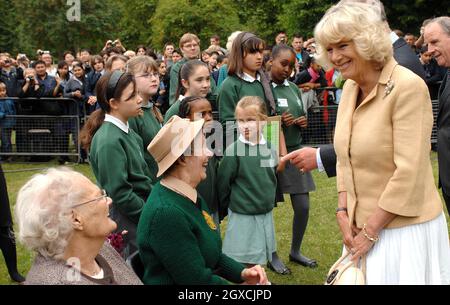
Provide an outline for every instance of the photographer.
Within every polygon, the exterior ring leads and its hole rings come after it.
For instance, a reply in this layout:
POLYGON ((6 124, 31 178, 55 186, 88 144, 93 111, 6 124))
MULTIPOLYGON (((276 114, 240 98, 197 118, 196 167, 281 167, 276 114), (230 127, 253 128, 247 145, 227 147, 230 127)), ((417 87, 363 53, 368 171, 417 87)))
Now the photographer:
MULTIPOLYGON (((103 49, 104 50, 109 50, 115 48, 117 49, 115 50, 113 55, 121 55, 125 52, 126 52, 126 50, 119 39, 117 39, 113 42, 112 40, 108 40, 105 45, 103 49)), ((112 55, 108 55, 111 56, 113 56, 112 55)))
POLYGON ((86 49, 82 49, 80 52, 80 60, 83 64, 86 75, 92 71, 91 60, 91 55, 90 51, 86 49))
POLYGON ((23 78, 23 70, 20 68, 16 68, 12 65, 13 63, 12 59, 10 58, 9 54, 5 53, 0 53, 0 81, 6 84, 7 90, 7 95, 10 97, 17 97, 20 89, 20 82, 23 78))
POLYGON ((22 98, 31 98, 29 97, 37 98, 42 97, 44 92, 44 87, 40 85, 38 81, 37 80, 36 71, 32 68, 28 68, 24 70, 24 75, 23 86, 20 92, 19 93, 19 97, 22 98))
POLYGON ((276 45, 283 44, 287 44, 288 38, 286 32, 284 30, 280 30, 277 35, 275 39, 276 45))

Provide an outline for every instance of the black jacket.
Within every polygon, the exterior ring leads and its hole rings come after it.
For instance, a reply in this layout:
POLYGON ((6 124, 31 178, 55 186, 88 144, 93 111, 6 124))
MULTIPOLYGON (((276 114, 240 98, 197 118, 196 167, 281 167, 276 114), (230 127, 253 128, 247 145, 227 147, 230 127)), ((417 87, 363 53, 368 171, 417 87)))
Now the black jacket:
POLYGON ((437 121, 437 145, 439 169, 439 184, 448 196, 450 193, 450 161, 450 70, 448 70, 446 78, 443 82, 439 91, 439 107, 437 121))

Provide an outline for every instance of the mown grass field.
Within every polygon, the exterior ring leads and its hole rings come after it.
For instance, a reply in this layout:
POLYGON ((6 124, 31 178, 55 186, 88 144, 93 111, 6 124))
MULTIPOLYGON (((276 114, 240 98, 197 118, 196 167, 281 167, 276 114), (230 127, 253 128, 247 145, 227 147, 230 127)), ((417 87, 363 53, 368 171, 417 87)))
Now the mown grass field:
MULTIPOLYGON (((302 247, 302 251, 305 255, 316 259, 319 264, 318 268, 312 269, 306 268, 288 261, 291 238, 292 210, 288 196, 286 202, 278 206, 274 212, 276 227, 278 254, 292 271, 292 275, 282 276, 267 270, 269 279, 279 285, 318 285, 323 284, 326 274, 329 268, 339 256, 342 249, 341 237, 335 219, 335 210, 337 203, 337 197, 334 178, 328 179, 324 173, 313 172, 317 190, 311 194, 311 202, 309 223, 302 247)), ((15 204, 17 194, 21 186, 35 173, 40 169, 51 166, 56 166, 56 163, 48 163, 44 164, 3 164, 3 169, 7 171, 6 176, 11 205, 15 204)), ((19 271, 25 275, 32 264, 33 255, 18 243, 18 259, 19 271)), ((0 284, 13 284, 9 279, 4 261, 0 258, 0 284)), ((74 169, 86 175, 94 181, 93 175, 88 165, 73 165, 74 169)), ((437 184, 437 159, 436 154, 432 152, 431 159, 437 184)), ((225 228, 221 228, 223 233, 225 228)))

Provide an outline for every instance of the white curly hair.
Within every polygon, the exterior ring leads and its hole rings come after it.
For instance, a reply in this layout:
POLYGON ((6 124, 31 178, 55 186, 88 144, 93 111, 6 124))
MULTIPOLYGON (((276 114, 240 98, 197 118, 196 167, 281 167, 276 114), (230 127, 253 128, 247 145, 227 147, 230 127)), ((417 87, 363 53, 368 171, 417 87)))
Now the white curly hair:
POLYGON ((15 215, 18 226, 18 240, 29 249, 37 252, 45 257, 57 259, 62 259, 66 247, 73 230, 70 216, 73 205, 79 202, 88 195, 85 190, 80 187, 80 182, 89 179, 82 175, 68 168, 61 167, 49 169, 42 173, 34 175, 19 191, 15 208, 15 215))

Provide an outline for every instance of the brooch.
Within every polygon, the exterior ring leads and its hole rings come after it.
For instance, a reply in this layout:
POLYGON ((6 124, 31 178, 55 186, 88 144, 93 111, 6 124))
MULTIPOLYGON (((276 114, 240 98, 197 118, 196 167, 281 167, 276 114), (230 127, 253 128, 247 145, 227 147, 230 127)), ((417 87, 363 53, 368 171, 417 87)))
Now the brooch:
POLYGON ((205 220, 208 225, 212 230, 216 230, 217 228, 216 224, 215 224, 213 219, 211 215, 209 215, 206 211, 202 211, 203 216, 205 220))
POLYGON ((387 82, 386 87, 384 93, 385 93, 384 97, 385 97, 390 94, 394 87, 394 81, 392 81, 391 79, 387 82))

